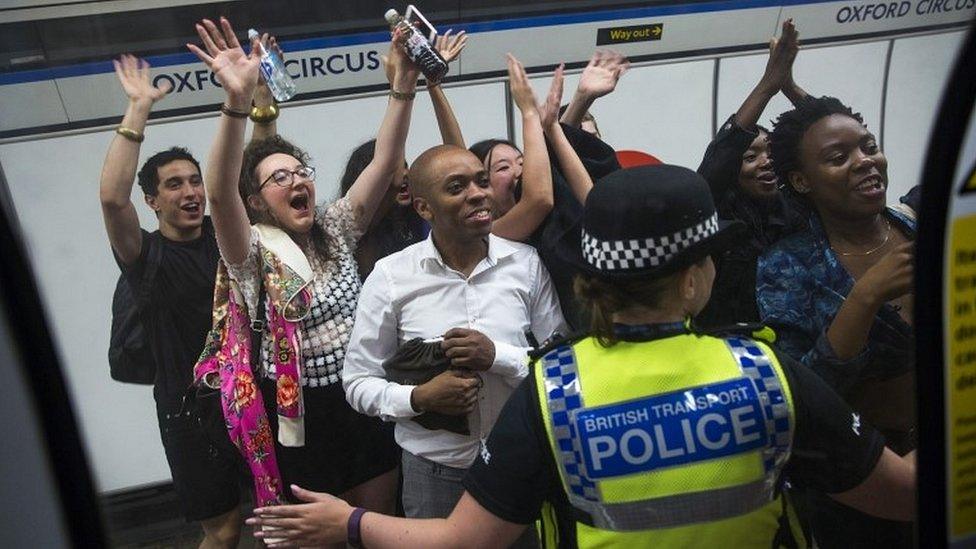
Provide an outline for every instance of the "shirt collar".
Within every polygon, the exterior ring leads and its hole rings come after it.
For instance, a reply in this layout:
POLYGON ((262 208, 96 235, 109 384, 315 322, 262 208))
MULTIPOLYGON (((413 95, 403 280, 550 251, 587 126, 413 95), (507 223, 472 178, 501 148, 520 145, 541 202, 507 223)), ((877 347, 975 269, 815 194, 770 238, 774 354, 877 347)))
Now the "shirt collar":
MULTIPOLYGON (((488 247, 486 260, 489 266, 495 266, 502 259, 512 255, 518 250, 512 242, 498 237, 493 234, 489 234, 487 238, 488 247)), ((433 237, 433 231, 431 231, 421 245, 420 254, 420 263, 433 262, 441 267, 448 268, 434 242, 433 237)))

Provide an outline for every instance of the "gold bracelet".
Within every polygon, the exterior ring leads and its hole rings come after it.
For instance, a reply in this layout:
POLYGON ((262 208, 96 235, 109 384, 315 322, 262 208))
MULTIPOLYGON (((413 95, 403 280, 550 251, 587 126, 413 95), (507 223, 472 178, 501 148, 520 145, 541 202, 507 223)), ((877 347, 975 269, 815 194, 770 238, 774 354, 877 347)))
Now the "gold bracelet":
POLYGON ((389 93, 390 97, 397 100, 408 101, 412 100, 416 97, 416 92, 400 92, 396 90, 392 89, 389 93))
POLYGON ((136 131, 130 128, 124 126, 120 126, 116 129, 116 133, 122 136, 127 139, 136 143, 142 143, 144 140, 144 134, 136 131))
POLYGON ((243 119, 244 118, 248 118, 249 114, 248 112, 234 110, 225 104, 221 104, 219 111, 224 114, 233 118, 243 119))
POLYGON ((276 120, 279 115, 279 107, 273 103, 264 107, 252 106, 250 117, 251 121, 258 124, 267 124, 276 120))

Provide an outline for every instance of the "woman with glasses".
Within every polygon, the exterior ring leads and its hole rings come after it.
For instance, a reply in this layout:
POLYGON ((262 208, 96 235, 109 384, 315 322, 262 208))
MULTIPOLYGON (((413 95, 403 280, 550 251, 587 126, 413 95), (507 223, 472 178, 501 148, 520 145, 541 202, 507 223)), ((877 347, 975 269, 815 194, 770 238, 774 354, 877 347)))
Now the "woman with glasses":
POLYGON ((208 162, 207 183, 214 224, 230 290, 215 296, 215 326, 221 349, 218 353, 214 342, 204 351, 196 377, 212 387, 210 374, 219 374, 228 428, 254 473, 258 501, 291 499, 291 484, 309 485, 338 493, 371 509, 393 511, 399 455, 390 428, 377 419, 358 414, 347 404, 341 383, 341 371, 361 284, 354 254, 358 238, 369 224, 394 174, 401 169, 400 151, 404 148, 418 73, 398 47, 391 47, 389 58, 395 70, 387 110, 377 136, 375 155, 344 197, 329 204, 316 205, 315 171, 306 152, 277 135, 250 143, 244 151, 244 128, 251 95, 258 82, 259 55, 244 53, 227 19, 221 19, 219 27, 206 19, 196 27, 204 47, 188 46, 214 71, 227 94, 208 162), (234 311, 243 309, 234 302, 241 301, 260 345, 243 330, 232 331, 243 323, 235 320, 234 311), (225 384, 228 356, 247 357, 230 382, 225 384))

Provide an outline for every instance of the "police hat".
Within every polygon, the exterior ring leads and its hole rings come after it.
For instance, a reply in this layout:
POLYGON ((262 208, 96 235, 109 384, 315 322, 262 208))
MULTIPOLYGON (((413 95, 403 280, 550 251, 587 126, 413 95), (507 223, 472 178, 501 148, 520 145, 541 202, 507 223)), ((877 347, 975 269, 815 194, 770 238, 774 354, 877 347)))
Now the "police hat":
POLYGON ((740 221, 719 221, 708 184, 698 173, 683 167, 661 164, 623 169, 607 175, 596 184, 587 197, 582 222, 582 244, 574 258, 563 257, 586 273, 610 279, 663 276, 677 271, 709 255, 726 249, 736 242, 746 226, 740 221))

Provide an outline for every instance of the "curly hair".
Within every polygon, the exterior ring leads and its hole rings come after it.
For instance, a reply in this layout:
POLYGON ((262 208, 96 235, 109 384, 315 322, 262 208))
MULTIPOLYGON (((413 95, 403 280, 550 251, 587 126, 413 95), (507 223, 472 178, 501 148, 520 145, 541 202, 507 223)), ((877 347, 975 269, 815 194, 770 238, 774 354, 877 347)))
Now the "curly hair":
POLYGON ((137 175, 138 184, 146 196, 157 196, 159 191, 158 186, 160 182, 158 172, 160 168, 174 161, 183 160, 191 162, 196 168, 199 174, 200 170, 201 172, 199 163, 186 148, 180 147, 172 147, 172 148, 159 152, 149 158, 142 166, 137 175))
POLYGON ((775 173, 781 182, 786 183, 784 187, 789 193, 796 194, 788 180, 789 173, 801 170, 800 159, 800 144, 804 135, 810 127, 820 120, 831 115, 838 114, 851 117, 863 125, 863 119, 860 113, 855 113, 850 107, 833 97, 825 96, 818 98, 807 98, 793 109, 780 114, 774 123, 773 131, 769 132, 770 148, 775 173))
MULTIPOLYGON (((307 165, 311 158, 305 151, 278 135, 274 135, 268 138, 252 141, 244 150, 243 158, 238 190, 247 212, 248 217, 251 223, 261 223, 276 224, 267 214, 253 210, 249 203, 249 197, 260 192, 261 181, 258 180, 257 167, 266 157, 279 153, 289 155, 299 160, 303 165, 307 165)), ((327 260, 330 256, 330 250, 334 249, 332 239, 317 221, 312 224, 310 232, 310 239, 315 253, 323 260, 327 260)))

